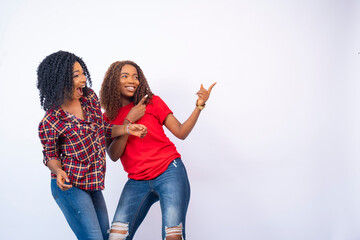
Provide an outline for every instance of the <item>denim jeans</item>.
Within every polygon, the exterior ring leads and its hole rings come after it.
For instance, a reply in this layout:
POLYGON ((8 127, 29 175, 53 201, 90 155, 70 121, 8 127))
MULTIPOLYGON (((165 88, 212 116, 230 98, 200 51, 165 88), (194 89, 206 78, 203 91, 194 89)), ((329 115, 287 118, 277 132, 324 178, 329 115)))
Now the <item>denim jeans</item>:
POLYGON ((63 192, 56 184, 56 179, 51 179, 51 188, 52 194, 58 205, 62 211, 68 223, 78 239, 83 240, 107 240, 108 235, 107 232, 109 225, 108 215, 106 205, 101 191, 88 191, 73 187, 63 192))
POLYGON ((169 165, 166 171, 154 179, 141 181, 129 179, 125 185, 123 190, 114 216, 113 223, 118 223, 127 224, 128 228, 128 233, 127 240, 131 240, 140 224, 144 219, 149 209, 155 202, 160 201, 160 205, 162 214, 162 238, 165 239, 166 235, 165 229, 175 227, 181 226, 180 232, 185 240, 185 222, 186 214, 190 197, 190 187, 185 167, 180 158, 177 158, 169 165))

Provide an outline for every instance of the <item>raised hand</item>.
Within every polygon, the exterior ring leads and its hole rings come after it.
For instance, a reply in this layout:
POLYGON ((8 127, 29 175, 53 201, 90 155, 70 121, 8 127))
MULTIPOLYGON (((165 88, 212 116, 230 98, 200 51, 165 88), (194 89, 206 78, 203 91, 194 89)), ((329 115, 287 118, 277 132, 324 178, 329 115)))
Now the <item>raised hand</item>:
POLYGON ((132 135, 142 138, 146 136, 147 132, 147 127, 141 124, 129 124, 128 127, 130 134, 131 135, 132 135))
POLYGON ((201 84, 200 90, 195 94, 198 95, 197 104, 199 106, 203 106, 208 99, 210 95, 212 88, 215 86, 216 82, 214 83, 210 86, 208 90, 206 90, 203 86, 203 84, 201 84))
POLYGON ((139 103, 132 108, 129 112, 127 116, 127 119, 131 121, 131 122, 135 122, 141 118, 145 113, 146 109, 146 105, 144 103, 148 95, 145 95, 140 101, 139 103))

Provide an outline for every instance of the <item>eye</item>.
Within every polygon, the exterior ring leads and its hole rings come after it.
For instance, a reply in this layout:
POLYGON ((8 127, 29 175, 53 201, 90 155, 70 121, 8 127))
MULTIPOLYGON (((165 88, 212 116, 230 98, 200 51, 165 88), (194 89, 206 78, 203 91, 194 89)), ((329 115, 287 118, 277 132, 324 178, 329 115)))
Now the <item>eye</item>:
POLYGON ((138 76, 133 77, 136 79, 138 79, 138 76))
POLYGON ((123 75, 122 78, 127 78, 127 75, 123 75))
POLYGON ((79 75, 74 75, 73 78, 75 78, 79 77, 79 75))

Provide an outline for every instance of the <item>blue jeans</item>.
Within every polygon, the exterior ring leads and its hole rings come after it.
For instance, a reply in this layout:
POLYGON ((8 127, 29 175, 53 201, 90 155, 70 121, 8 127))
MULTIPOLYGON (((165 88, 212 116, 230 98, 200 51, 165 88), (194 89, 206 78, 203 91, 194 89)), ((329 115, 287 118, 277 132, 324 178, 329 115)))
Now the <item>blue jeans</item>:
POLYGON ((107 210, 105 202, 101 191, 88 191, 73 187, 63 192, 56 184, 56 179, 51 179, 51 188, 52 194, 58 205, 62 211, 68 223, 78 239, 83 240, 107 240, 108 235, 107 231, 109 228, 109 223, 107 210))
POLYGON ((185 240, 185 222, 186 214, 190 197, 190 187, 185 167, 180 158, 177 158, 169 165, 166 171, 154 179, 141 181, 129 179, 125 185, 123 190, 114 216, 112 229, 116 223, 121 223, 126 225, 128 231, 127 240, 133 239, 135 233, 151 207, 155 202, 160 201, 160 205, 162 214, 162 238, 165 239, 166 235, 169 234, 166 229, 174 227, 180 227, 178 234, 181 234, 185 240))

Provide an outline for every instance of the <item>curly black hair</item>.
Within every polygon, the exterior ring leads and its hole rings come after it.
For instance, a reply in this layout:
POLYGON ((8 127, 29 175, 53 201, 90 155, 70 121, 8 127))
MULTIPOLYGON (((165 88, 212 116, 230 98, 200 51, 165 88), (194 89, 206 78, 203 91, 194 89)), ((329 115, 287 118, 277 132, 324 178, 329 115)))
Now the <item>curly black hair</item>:
MULTIPOLYGON (((64 51, 58 51, 46 57, 40 64, 37 70, 37 88, 39 89, 40 103, 42 108, 46 111, 53 108, 58 108, 63 104, 65 99, 70 98, 73 91, 73 66, 75 62, 78 62, 81 66, 85 75, 90 86, 92 85, 90 74, 85 64, 81 58, 72 53, 64 51)), ((84 96, 86 96, 86 89, 84 89, 84 96)))

